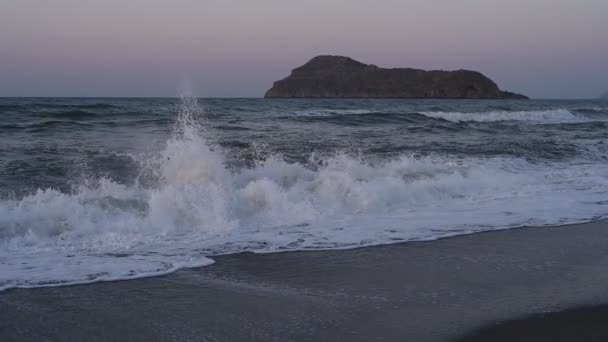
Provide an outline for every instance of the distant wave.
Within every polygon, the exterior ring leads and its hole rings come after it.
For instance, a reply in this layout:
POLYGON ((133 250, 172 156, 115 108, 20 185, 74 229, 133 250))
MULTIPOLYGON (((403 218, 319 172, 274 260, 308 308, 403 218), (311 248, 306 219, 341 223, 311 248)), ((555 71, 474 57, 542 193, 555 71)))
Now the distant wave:
MULTIPOLYGON (((490 122, 513 121, 526 121, 532 123, 583 123, 598 120, 599 118, 593 118, 585 116, 584 114, 602 113, 600 108, 588 109, 582 109, 578 115, 569 110, 563 109, 536 111, 516 111, 500 110, 485 112, 460 112, 438 111, 414 112, 410 109, 388 108, 383 111, 363 109, 323 109, 312 109, 297 111, 293 114, 297 117, 322 118, 326 117, 353 116, 389 116, 399 116, 403 119, 407 119, 417 114, 428 118, 444 120, 456 123, 465 122, 490 122)), ((599 121, 608 121, 608 117, 604 120, 599 121)))
POLYGON ((86 104, 36 104, 24 103, 22 104, 0 104, 0 113, 5 112, 9 112, 28 113, 32 112, 37 113, 62 113, 61 109, 67 112, 76 112, 91 113, 91 111, 107 110, 119 108, 120 107, 104 103, 86 104))
POLYGON ((99 114, 88 110, 78 109, 71 109, 73 110, 50 112, 41 112, 36 114, 36 116, 48 117, 59 118, 67 118, 78 119, 98 116, 99 114))
POLYGON ((89 126, 89 124, 80 121, 68 120, 59 120, 49 119, 51 120, 46 120, 26 125, 19 126, 19 128, 27 129, 31 132, 37 131, 35 132, 44 131, 52 127, 59 127, 64 126, 68 127, 71 126, 78 127, 89 126))
POLYGON ((0 129, 10 130, 14 129, 18 129, 22 128, 21 126, 12 124, 6 124, 4 125, 0 125, 0 129))
POLYGON ((116 108, 117 106, 105 103, 92 103, 90 104, 43 104, 42 106, 43 108, 66 109, 107 109, 116 108))
POLYGON ((511 121, 527 121, 543 123, 571 123, 586 122, 591 121, 587 118, 582 116, 578 116, 567 110, 563 109, 555 109, 557 110, 534 111, 498 111, 474 113, 452 112, 421 112, 422 115, 436 119, 441 119, 453 122, 488 122, 511 121))
POLYGON ((297 116, 323 116, 344 115, 348 115, 367 114, 376 113, 370 110, 364 109, 310 109, 308 110, 296 111, 295 114, 297 116))
POLYGON ((22 108, 22 106, 16 105, 4 104, 0 104, 0 112, 9 111, 16 111, 22 108))
POLYGON ((573 108, 572 110, 576 112, 588 114, 608 114, 608 106, 596 106, 592 107, 583 107, 573 108))

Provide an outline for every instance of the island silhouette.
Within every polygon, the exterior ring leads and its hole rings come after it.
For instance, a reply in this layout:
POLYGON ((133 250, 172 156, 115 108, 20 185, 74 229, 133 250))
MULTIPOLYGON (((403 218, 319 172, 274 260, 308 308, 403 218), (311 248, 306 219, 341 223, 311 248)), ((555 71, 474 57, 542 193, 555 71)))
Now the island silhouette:
POLYGON ((491 79, 477 71, 463 70, 450 71, 436 70, 428 71, 410 68, 382 68, 375 65, 362 63, 349 57, 341 56, 322 55, 313 58, 305 64, 293 70, 289 76, 281 80, 275 82, 271 89, 266 92, 265 97, 270 98, 384 98, 431 99, 529 99, 523 95, 501 90, 491 79))

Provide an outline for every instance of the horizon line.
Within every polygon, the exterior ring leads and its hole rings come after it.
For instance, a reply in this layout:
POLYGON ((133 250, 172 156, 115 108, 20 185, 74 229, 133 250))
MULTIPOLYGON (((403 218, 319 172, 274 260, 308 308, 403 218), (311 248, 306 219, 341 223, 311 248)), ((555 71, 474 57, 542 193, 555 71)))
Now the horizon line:
MULTIPOLYGON (((243 99, 292 100, 338 100, 342 99, 355 100, 426 100, 483 100, 497 100, 495 99, 462 99, 456 98, 452 99, 444 98, 391 98, 267 98, 263 96, 256 97, 252 96, 200 96, 188 96, 200 99, 243 99)), ((0 96, 0 99, 25 99, 30 98, 53 99, 58 99, 62 98, 67 99, 178 99, 185 96, 100 96, 42 96, 20 95, 18 96, 0 96)), ((553 98, 534 98, 532 97, 528 100, 603 100, 601 97, 577 98, 561 98, 557 97, 553 98)), ((499 100, 504 101, 504 99, 499 100)))

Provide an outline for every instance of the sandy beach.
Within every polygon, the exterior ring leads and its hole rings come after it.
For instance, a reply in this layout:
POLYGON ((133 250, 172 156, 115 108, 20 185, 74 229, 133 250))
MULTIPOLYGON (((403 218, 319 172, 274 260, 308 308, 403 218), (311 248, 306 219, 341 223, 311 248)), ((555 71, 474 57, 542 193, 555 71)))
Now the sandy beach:
MULTIPOLYGON (((136 280, 67 287, 10 290, 0 293, 0 341, 335 341, 451 341, 467 337, 466 341, 498 340, 496 336, 516 332, 520 341, 544 332, 544 328, 571 318, 576 327, 580 313, 543 316, 537 315, 608 302, 608 274, 604 271, 608 257, 608 229, 606 221, 569 226, 515 229, 482 233, 427 242, 415 242, 342 251, 318 251, 255 255, 249 253, 216 257, 214 265, 198 269, 188 269, 166 276, 136 280), (509 321, 527 317, 528 326, 509 321)), ((606 309, 585 310, 587 316, 605 317, 606 309)), ((595 334, 606 332, 596 329, 595 334)))
POLYGON ((495 342, 520 341, 556 341, 560 342, 573 341, 606 341, 608 337, 608 328, 605 323, 608 316, 608 306, 590 306, 592 307, 577 308, 555 313, 544 313, 532 315, 523 318, 501 322, 489 326, 465 337, 459 342, 474 342, 491 341, 495 342))

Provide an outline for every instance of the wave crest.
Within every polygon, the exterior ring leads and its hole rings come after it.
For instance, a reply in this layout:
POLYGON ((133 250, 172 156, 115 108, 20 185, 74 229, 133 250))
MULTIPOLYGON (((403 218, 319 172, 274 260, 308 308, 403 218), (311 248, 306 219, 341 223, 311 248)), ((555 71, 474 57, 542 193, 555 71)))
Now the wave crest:
POLYGON ((476 113, 450 112, 421 112, 422 115, 432 118, 445 120, 453 122, 488 122, 511 121, 528 121, 542 123, 569 123, 588 122, 588 119, 574 114, 567 110, 561 108, 556 110, 538 111, 499 111, 476 113))

